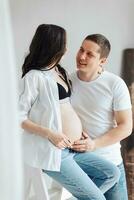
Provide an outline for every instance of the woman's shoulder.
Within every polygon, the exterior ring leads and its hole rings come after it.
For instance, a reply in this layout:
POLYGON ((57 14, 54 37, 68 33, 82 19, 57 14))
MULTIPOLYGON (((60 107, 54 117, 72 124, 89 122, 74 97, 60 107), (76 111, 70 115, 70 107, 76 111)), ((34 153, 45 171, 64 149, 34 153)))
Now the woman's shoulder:
POLYGON ((54 83, 52 76, 53 78, 52 74, 53 75, 51 71, 50 72, 48 71, 38 70, 35 69, 31 70, 27 73, 26 74, 24 77, 24 81, 25 80, 28 82, 32 83, 36 85, 40 85, 40 86, 44 87, 45 84, 45 87, 49 84, 53 85, 53 81, 54 83))
POLYGON ((41 71, 39 70, 34 69, 30 70, 29 72, 27 72, 25 76, 28 77, 30 76, 31 78, 32 76, 35 77, 41 76, 41 71))
POLYGON ((34 70, 30 70, 30 71, 26 73, 25 78, 26 79, 38 80, 36 79, 41 80, 43 79, 44 81, 47 80, 47 79, 43 72, 40 70, 32 69, 34 70))
POLYGON ((48 81, 47 77, 45 76, 44 75, 41 70, 37 70, 33 69, 34 70, 31 70, 25 74, 25 76, 21 80, 22 84, 23 82, 38 86, 40 85, 40 86, 45 84, 46 85, 48 81))

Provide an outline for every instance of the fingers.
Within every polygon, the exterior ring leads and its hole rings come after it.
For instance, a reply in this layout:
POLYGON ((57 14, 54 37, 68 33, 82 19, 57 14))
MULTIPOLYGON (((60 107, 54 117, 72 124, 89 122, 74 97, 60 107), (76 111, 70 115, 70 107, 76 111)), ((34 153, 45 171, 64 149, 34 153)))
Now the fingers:
POLYGON ((88 138, 90 136, 85 132, 83 130, 82 135, 83 136, 85 137, 83 138, 88 138))
POLYGON ((57 147, 61 149, 70 148, 71 148, 72 144, 70 140, 65 136, 64 135, 61 139, 60 137, 59 143, 58 141, 57 147))
POLYGON ((88 149, 86 149, 86 145, 84 144, 82 145, 73 145, 72 148, 74 151, 80 152, 84 152, 88 149))
POLYGON ((72 149, 75 151, 80 152, 84 152, 88 150, 88 143, 87 139, 82 139, 84 140, 79 140, 75 141, 73 145, 72 144, 72 149))
POLYGON ((87 138, 87 139, 75 141, 76 142, 72 145, 72 149, 79 152, 87 151, 91 151, 95 150, 95 144, 94 140, 93 140, 89 138, 87 138))
POLYGON ((75 145, 79 145, 80 143, 80 145, 88 143, 87 142, 87 140, 85 139, 83 140, 78 140, 74 142, 75 145))
POLYGON ((67 147, 65 142, 63 141, 61 142, 56 146, 59 147, 61 149, 65 149, 67 147))
POLYGON ((63 142, 64 140, 64 143, 68 146, 66 147, 71 147, 72 145, 71 141, 67 138, 64 138, 63 142))

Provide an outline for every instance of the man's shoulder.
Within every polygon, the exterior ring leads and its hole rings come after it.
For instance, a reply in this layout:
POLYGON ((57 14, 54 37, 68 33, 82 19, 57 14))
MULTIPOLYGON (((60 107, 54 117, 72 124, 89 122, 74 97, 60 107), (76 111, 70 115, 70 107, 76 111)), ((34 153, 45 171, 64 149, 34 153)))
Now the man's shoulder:
POLYGON ((110 87, 111 88, 113 88, 111 89, 117 93, 118 91, 122 91, 120 92, 125 91, 126 91, 127 87, 127 86, 124 80, 119 76, 111 72, 106 72, 107 76, 106 74, 106 80, 108 81, 106 81, 110 87))
POLYGON ((105 71, 104 76, 107 80, 112 81, 113 83, 117 82, 115 83, 120 82, 124 81, 121 77, 111 72, 107 71, 105 71))
POLYGON ((104 71, 106 76, 110 77, 114 79, 116 79, 120 78, 120 77, 112 72, 108 71, 104 71))

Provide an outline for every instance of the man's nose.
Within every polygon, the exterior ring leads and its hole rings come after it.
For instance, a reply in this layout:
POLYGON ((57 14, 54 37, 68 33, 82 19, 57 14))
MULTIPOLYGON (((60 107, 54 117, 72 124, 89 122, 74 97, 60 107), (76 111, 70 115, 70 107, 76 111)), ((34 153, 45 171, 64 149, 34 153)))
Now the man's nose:
POLYGON ((80 58, 81 60, 85 60, 86 58, 86 53, 82 52, 84 53, 81 53, 80 58))

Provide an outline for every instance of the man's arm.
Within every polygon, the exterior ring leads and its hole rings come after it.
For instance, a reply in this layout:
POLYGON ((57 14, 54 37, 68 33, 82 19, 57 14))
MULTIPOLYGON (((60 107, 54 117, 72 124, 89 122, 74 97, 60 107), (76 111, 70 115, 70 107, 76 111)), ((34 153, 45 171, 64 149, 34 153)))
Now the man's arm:
POLYGON ((118 126, 114 128, 110 130, 110 131, 99 137, 94 140, 95 146, 96 149, 102 147, 106 146, 111 145, 122 140, 130 135, 132 131, 132 111, 130 110, 125 110, 123 111, 116 111, 114 112, 115 118, 117 125, 118 126))
POLYGON ((116 143, 122 140, 130 135, 132 131, 132 113, 131 109, 127 109, 129 110, 117 111, 115 111, 114 114, 117 125, 118 126, 114 128, 104 134, 99 137, 98 137, 93 140, 91 138, 87 137, 83 140, 79 140, 75 142, 75 143, 72 147, 74 150, 82 152, 83 151, 92 151, 96 149, 111 145, 116 143))

